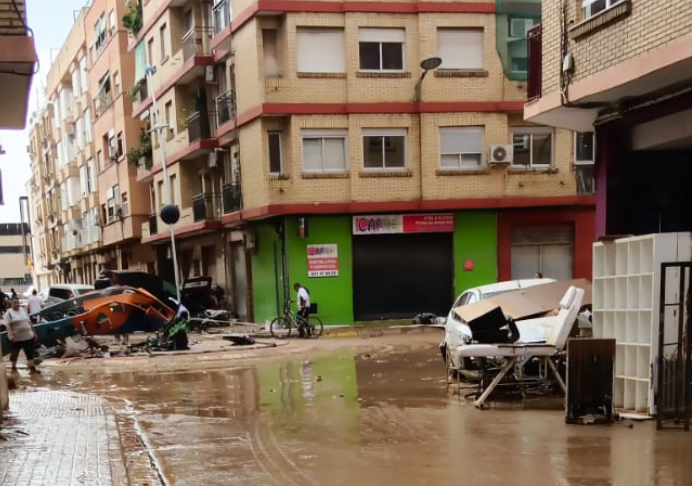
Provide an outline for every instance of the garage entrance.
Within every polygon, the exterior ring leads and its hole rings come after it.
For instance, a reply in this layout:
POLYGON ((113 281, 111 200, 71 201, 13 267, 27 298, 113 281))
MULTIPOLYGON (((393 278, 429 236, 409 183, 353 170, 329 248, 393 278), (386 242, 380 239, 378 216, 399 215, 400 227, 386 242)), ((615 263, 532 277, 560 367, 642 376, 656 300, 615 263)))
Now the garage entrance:
POLYGON ((394 234, 353 236, 353 245, 354 316, 357 321, 386 319, 411 318, 420 312, 431 312, 437 315, 446 315, 454 298, 453 289, 453 242, 452 233, 422 233, 420 234, 394 234))
POLYGON ((538 271, 542 273, 543 277, 559 280, 571 279, 573 274, 574 230, 573 226, 553 226, 549 227, 515 228, 512 232, 511 263, 511 279, 532 279, 538 271))

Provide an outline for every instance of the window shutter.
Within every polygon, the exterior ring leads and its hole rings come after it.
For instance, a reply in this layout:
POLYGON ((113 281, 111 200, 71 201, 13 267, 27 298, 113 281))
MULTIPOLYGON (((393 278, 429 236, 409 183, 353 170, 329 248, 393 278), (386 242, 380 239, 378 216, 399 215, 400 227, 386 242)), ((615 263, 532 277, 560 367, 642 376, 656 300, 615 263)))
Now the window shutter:
POLYGON ((483 128, 477 127, 451 127, 447 128, 440 128, 440 154, 446 154, 477 153, 483 153, 483 128))
POLYGON ((326 73, 341 73, 345 72, 345 52, 344 33, 342 29, 318 29, 306 28, 304 29, 298 29, 297 37, 298 63, 298 71, 302 72, 317 73, 321 72, 326 73))
POLYGON ((446 69, 483 69, 484 65, 483 41, 484 35, 482 30, 472 29, 440 29, 438 32, 438 54, 442 60, 441 68, 446 69))
POLYGON ((394 28, 388 29, 366 28, 361 28, 359 31, 359 41, 364 42, 378 42, 401 43, 405 43, 405 29, 400 29, 394 28))
POLYGON ((80 188, 82 197, 86 197, 88 192, 87 189, 87 181, 86 166, 82 166, 81 168, 80 166, 80 188))

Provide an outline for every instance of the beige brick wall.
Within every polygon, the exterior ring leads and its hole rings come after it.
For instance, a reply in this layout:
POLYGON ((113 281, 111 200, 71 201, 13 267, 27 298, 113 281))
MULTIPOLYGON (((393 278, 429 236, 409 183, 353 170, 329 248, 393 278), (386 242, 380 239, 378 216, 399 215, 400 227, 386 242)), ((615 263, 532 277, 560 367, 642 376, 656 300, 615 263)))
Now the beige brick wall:
MULTIPOLYGON (((684 0, 648 1, 638 0, 631 0, 631 11, 626 17, 615 19, 613 23, 578 39, 570 39, 569 50, 574 56, 574 72, 573 81, 578 81, 630 59, 640 56, 654 49, 664 46, 686 34, 692 33, 692 2, 684 0)), ((559 88, 560 53, 560 17, 559 2, 544 1, 542 5, 543 45, 543 94, 554 91, 559 88)), ((581 21, 581 0, 568 0, 567 25, 575 24, 581 21)))
MULTIPOLYGON (((240 139, 244 205, 248 208, 281 203, 305 203, 403 201, 420 198, 421 165, 418 115, 400 115, 374 114, 370 115, 305 115, 256 121, 242 129, 240 139), (347 178, 304 178, 302 170, 301 133, 302 129, 347 129, 347 178), (406 128, 408 133, 407 177, 366 177, 363 173, 362 132, 363 128, 406 128), (268 145, 266 134, 267 130, 281 130, 283 137, 283 157, 284 179, 279 180, 268 172, 268 145)), ((526 125, 519 115, 515 116, 499 113, 444 113, 440 114, 424 114, 422 120, 422 147, 423 155, 422 186, 424 199, 430 200, 524 196, 565 196, 575 194, 576 189, 573 171, 573 134, 560 129, 554 132, 553 152, 554 168, 549 172, 544 171, 528 172, 503 166, 487 168, 487 154, 489 145, 511 143, 512 127, 526 125), (483 126, 485 130, 484 164, 480 173, 462 173, 454 175, 439 175, 439 128, 448 126, 483 126)))

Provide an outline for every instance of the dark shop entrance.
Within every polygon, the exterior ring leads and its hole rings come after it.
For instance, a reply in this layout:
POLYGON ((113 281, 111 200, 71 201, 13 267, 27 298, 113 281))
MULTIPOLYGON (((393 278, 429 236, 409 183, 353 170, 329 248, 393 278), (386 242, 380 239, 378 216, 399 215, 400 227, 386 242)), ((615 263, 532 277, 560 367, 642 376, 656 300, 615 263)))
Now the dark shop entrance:
POLYGON ((353 235, 353 246, 354 317, 358 321, 386 319, 411 318, 422 312, 430 312, 440 316, 446 315, 453 300, 453 242, 452 233, 422 233, 414 234, 353 235))

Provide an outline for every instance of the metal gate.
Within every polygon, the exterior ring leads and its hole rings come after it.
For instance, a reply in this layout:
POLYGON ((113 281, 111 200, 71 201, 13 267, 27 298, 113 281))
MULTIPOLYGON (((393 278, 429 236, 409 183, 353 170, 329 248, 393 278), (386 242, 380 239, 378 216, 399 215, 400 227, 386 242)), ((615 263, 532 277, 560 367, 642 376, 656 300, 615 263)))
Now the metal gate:
POLYGON ((657 428, 661 430, 665 426, 683 427, 689 431, 692 406, 692 319, 690 292, 690 278, 692 271, 692 263, 688 262, 661 263, 661 282, 659 312, 659 324, 657 370, 657 383, 655 393, 657 416, 657 428), (678 291, 673 302, 669 302, 669 286, 678 291), (670 315, 671 310, 676 319, 666 319, 666 315, 670 315))

